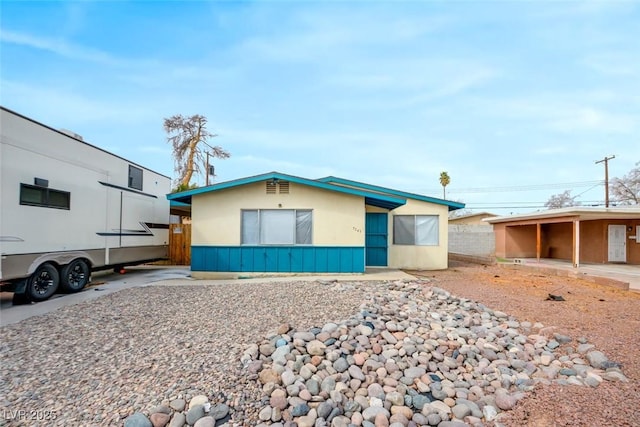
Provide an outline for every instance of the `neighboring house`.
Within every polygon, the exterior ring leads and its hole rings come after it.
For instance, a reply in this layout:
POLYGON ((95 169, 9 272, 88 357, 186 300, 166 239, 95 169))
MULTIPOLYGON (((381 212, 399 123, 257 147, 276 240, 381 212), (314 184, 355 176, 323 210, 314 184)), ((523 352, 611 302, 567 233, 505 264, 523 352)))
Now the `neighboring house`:
POLYGON ((333 177, 315 180, 271 172, 168 195, 168 200, 191 204, 192 220, 191 267, 195 277, 204 276, 198 272, 325 272, 360 273, 368 266, 414 269, 447 269, 448 211, 463 208, 463 204, 333 177))
POLYGON ((495 238, 492 226, 482 219, 496 217, 497 215, 486 212, 482 212, 458 216, 450 217, 448 234, 449 236, 449 251, 451 259, 476 262, 490 263, 495 261, 495 238))
POLYGON ((478 213, 472 213, 464 215, 457 216, 453 216, 449 218, 449 225, 477 225, 488 226, 487 222, 483 221, 486 217, 487 218, 497 217, 498 215, 486 212, 482 212, 478 213))
POLYGON ((486 219, 493 226, 495 234, 496 256, 500 258, 545 258, 567 260, 578 266, 582 263, 617 263, 640 264, 640 208, 634 207, 601 208, 569 207, 532 213, 486 219))

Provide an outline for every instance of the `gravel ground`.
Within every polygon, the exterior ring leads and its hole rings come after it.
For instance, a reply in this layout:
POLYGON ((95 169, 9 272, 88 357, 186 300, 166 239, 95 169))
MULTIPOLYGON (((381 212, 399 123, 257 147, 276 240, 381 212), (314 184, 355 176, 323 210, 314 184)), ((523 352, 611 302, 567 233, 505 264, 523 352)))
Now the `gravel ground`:
POLYGON ((541 322, 548 326, 556 326, 558 332, 574 337, 585 337, 612 360, 622 363, 624 373, 631 382, 625 383, 605 382, 593 390, 579 387, 539 386, 500 422, 507 426, 557 427, 567 426, 640 426, 640 293, 632 292, 594 284, 583 280, 564 277, 555 277, 500 267, 485 267, 460 264, 446 271, 431 273, 417 273, 432 279, 434 284, 448 290, 458 296, 477 300, 494 309, 506 312, 522 321, 541 322), (555 302, 545 300, 549 293, 563 296, 567 301, 555 302))
MULTIPOLYGON (((187 398, 199 394, 215 397, 223 394, 246 412, 235 415, 235 419, 254 416, 260 406, 259 393, 242 379, 238 367, 242 352, 285 322, 302 329, 348 318, 355 313, 367 294, 367 284, 336 293, 329 285, 305 282, 220 285, 184 283, 177 286, 159 286, 131 289, 34 318, 0 329, 0 425, 54 425, 75 426, 122 425, 124 419, 135 411, 148 413, 149 409, 180 395, 187 398), (26 411, 22 421, 10 420, 17 410, 26 411), (54 413, 56 420, 35 420, 54 413)), ((595 389, 569 386, 539 386, 500 422, 508 426, 640 426, 640 342, 640 295, 596 285, 577 279, 545 276, 494 267, 460 266, 444 272, 422 273, 436 285, 459 296, 477 300, 494 309, 506 312, 522 321, 541 322, 573 337, 585 337, 612 360, 622 363, 629 383, 604 383, 595 389), (565 296, 565 302, 544 301, 548 293, 565 296)))
POLYGON ((364 288, 332 293, 330 286, 304 282, 252 284, 208 285, 186 282, 180 286, 158 286, 130 289, 89 302, 67 307, 47 315, 29 319, 0 329, 2 340, 0 350, 0 421, 11 425, 116 426, 135 411, 145 412, 167 399, 181 395, 187 397, 199 394, 216 395, 222 390, 239 396, 252 391, 239 382, 236 372, 242 351, 284 322, 307 328, 330 320, 339 321, 355 312, 364 296, 364 288), (10 420, 17 410, 26 411, 23 420, 10 420), (39 420, 31 418, 46 417, 54 412, 56 420, 39 420))

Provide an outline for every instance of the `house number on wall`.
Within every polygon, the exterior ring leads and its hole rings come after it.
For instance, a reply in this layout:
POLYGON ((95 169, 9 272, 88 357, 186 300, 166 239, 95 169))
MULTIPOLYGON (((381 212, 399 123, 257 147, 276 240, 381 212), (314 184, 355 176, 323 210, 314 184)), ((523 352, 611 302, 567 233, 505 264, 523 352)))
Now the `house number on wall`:
POLYGON ((358 233, 362 233, 362 230, 361 229, 356 227, 352 227, 353 231, 357 232, 358 233))

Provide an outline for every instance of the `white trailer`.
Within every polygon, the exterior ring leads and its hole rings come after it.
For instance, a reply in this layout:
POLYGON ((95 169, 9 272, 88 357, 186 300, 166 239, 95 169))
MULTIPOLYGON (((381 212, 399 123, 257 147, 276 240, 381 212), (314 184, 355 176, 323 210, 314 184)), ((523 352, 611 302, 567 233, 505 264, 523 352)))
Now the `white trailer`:
POLYGON ((32 301, 42 301, 54 294, 58 289, 68 292, 80 292, 89 281, 91 270, 122 267, 167 258, 168 250, 170 205, 165 195, 170 192, 171 179, 83 141, 82 137, 67 131, 57 130, 0 106, 0 282, 18 295, 24 295, 32 301))

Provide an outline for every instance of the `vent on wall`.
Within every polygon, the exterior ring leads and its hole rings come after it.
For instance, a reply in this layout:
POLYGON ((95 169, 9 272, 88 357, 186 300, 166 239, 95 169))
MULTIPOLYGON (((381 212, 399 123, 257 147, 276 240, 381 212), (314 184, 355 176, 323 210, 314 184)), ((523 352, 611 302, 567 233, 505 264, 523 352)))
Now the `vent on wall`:
POLYGON ((266 194, 276 194, 276 192, 283 194, 289 194, 289 181, 280 181, 272 180, 265 182, 266 186, 266 194))

